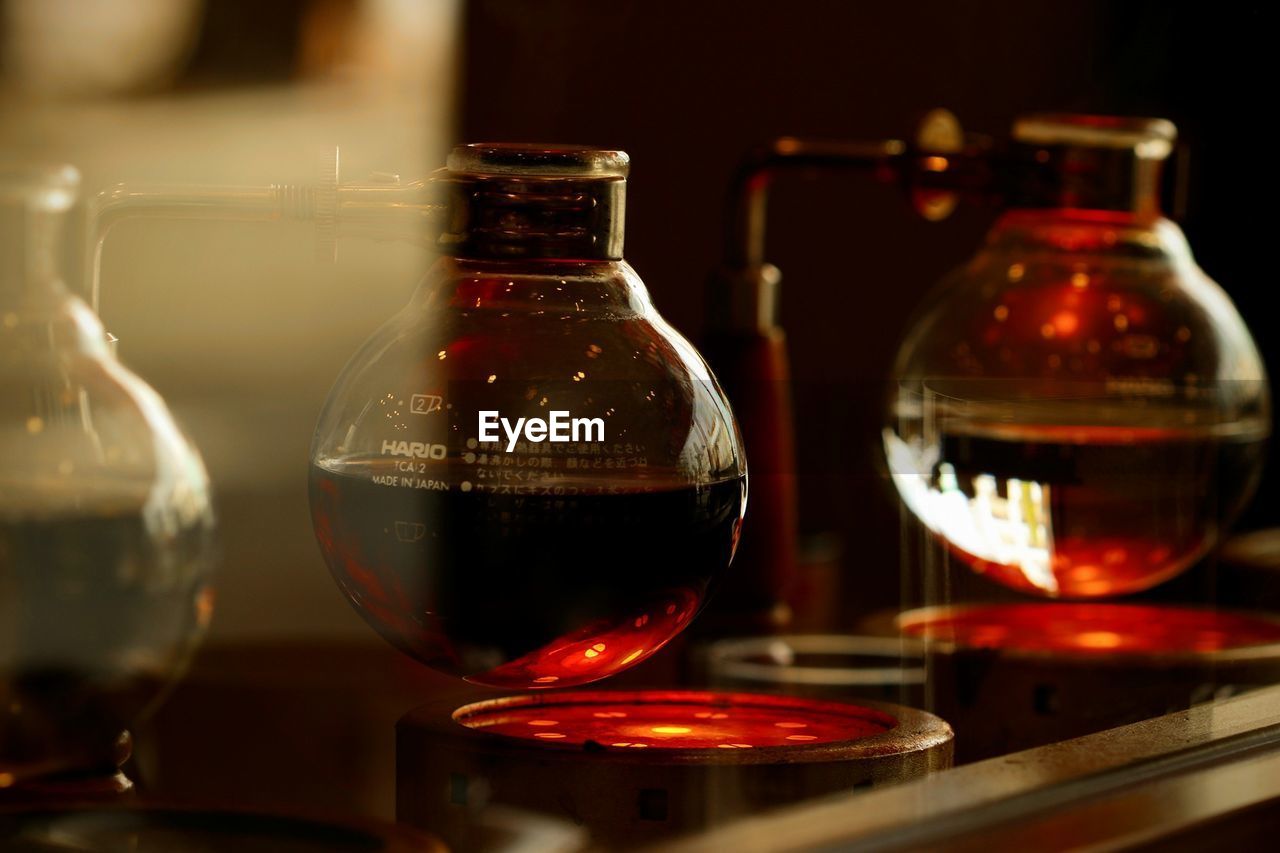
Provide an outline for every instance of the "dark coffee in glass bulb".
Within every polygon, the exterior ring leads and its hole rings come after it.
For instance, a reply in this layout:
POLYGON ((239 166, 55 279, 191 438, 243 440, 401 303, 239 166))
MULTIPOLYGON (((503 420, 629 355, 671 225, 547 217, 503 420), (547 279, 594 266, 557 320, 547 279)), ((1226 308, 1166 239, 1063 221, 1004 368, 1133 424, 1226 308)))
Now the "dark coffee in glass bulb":
MULTIPOLYGON (((702 605, 715 577, 731 562, 746 493, 743 477, 703 486, 657 482, 627 490, 588 481, 566 482, 521 496, 498 494, 474 486, 437 491, 374 482, 375 470, 392 468, 379 460, 332 469, 312 467, 311 484, 314 528, 337 582, 373 626, 395 646, 433 667, 484 684, 511 688, 565 686, 601 679, 648 658, 686 625, 702 605)), ((454 479, 428 465, 425 478, 454 479)))

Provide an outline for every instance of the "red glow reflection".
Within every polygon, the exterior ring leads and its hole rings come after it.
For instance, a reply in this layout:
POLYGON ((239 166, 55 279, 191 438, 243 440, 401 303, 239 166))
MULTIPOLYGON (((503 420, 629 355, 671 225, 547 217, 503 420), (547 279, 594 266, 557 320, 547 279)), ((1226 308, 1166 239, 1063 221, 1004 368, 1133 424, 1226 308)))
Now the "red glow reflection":
POLYGON ((621 622, 592 624, 549 645, 479 675, 466 678, 473 683, 509 688, 549 688, 575 685, 604 678, 617 673, 649 657, 683 629, 697 611, 701 598, 688 590, 669 590, 669 599, 650 609, 629 615, 621 622))
MULTIPOLYGON (((1185 543, 1176 553, 1167 540, 1115 537, 1094 539, 1078 536, 1063 536, 1055 540, 1050 559, 1050 569, 1057 583, 1057 595, 1075 597, 1104 597, 1148 588, 1176 574, 1203 551, 1203 543, 1185 543)), ((1029 581, 1022 567, 988 560, 954 549, 978 572, 1011 588, 1043 596, 1044 590, 1029 581)))
POLYGON ((1066 652, 1086 654, 1212 652, 1280 642, 1280 622, 1265 617, 1195 608, 1120 604, 1031 603, 950 608, 929 612, 906 613, 898 619, 900 630, 907 636, 952 642, 963 648, 986 648, 1036 652, 1066 652))
POLYGON ((884 734, 897 724, 891 716, 876 710, 854 705, 788 697, 746 694, 654 690, 650 691, 588 691, 516 696, 466 705, 454 713, 454 719, 465 726, 503 736, 572 747, 602 747, 609 750, 678 749, 714 749, 731 750, 844 742, 884 734))

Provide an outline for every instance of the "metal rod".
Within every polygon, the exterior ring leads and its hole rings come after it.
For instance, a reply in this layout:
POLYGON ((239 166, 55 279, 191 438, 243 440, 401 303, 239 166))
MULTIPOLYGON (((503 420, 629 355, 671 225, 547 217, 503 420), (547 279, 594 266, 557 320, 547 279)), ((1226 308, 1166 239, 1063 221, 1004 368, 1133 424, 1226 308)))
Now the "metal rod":
POLYGON ((327 173, 314 185, 286 184, 252 187, 198 186, 133 186, 121 183, 99 194, 88 204, 87 245, 85 255, 85 274, 89 299, 95 313, 99 310, 102 253, 107 236, 122 221, 141 218, 255 222, 280 221, 307 221, 316 223, 322 256, 333 257, 333 242, 340 228, 346 235, 403 240, 429 241, 427 226, 443 219, 447 206, 436 200, 433 177, 402 184, 397 176, 384 176, 369 184, 338 184, 336 151, 331 153, 327 173))
POLYGON ((902 159, 908 150, 905 142, 893 139, 869 142, 835 142, 809 141, 786 137, 753 151, 736 171, 729 190, 729 212, 725 248, 725 259, 728 266, 735 269, 758 267, 764 263, 767 213, 767 190, 775 175, 783 171, 800 171, 806 169, 845 170, 871 173, 885 180, 892 180, 898 176, 902 159))

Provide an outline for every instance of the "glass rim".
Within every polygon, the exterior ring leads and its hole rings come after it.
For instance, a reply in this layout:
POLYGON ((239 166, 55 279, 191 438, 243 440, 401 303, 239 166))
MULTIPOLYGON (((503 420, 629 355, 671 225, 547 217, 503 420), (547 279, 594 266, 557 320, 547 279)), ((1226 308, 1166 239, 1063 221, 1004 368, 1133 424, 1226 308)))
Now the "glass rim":
POLYGON ((793 634, 775 636, 734 638, 717 641, 708 649, 707 662, 712 678, 730 678, 762 685, 802 685, 828 687, 895 686, 924 684, 924 644, 911 638, 847 634, 793 634), (886 659, 884 666, 801 665, 785 662, 759 662, 748 658, 769 655, 781 648, 795 655, 819 655, 886 659))
POLYGON ((629 157, 624 151, 605 149, 581 145, 531 143, 484 142, 461 145, 454 148, 447 159, 447 167, 450 173, 468 175, 499 175, 506 176, 605 179, 625 179, 629 171, 629 157))
POLYGON ((1012 136, 1016 141, 1036 145, 1062 145, 1123 150, 1131 149, 1142 159, 1163 159, 1168 156, 1177 137, 1176 126, 1167 119, 1151 117, 1135 117, 1056 113, 1022 115, 1013 123, 1012 136))

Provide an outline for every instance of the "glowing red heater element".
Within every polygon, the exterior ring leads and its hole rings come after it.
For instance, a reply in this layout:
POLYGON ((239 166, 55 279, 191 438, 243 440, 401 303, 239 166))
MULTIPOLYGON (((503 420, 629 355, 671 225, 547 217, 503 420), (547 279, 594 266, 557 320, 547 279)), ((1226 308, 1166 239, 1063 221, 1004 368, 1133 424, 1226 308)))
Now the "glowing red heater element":
POLYGON ((894 729, 898 721, 882 711, 856 705, 795 698, 748 694, 656 690, 635 692, 591 691, 511 697, 466 705, 454 712, 454 719, 463 726, 501 736, 580 749, 584 747, 611 750, 735 750, 843 743, 883 734, 894 729))

